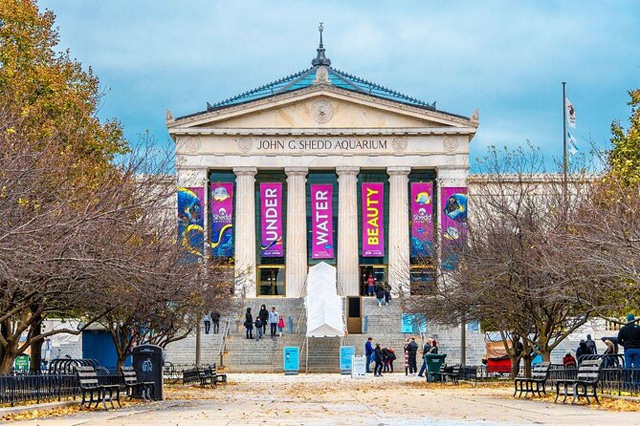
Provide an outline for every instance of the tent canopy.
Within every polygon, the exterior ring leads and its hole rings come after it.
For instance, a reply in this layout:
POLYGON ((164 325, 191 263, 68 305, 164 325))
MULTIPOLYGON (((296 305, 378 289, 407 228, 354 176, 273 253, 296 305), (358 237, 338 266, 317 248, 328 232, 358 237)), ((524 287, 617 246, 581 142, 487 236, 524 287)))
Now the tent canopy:
POLYGON ((309 272, 307 276, 307 295, 305 298, 305 305, 307 313, 307 337, 335 337, 344 336, 345 332, 343 309, 343 300, 337 293, 336 272, 336 268, 324 262, 322 262, 309 268, 309 272))

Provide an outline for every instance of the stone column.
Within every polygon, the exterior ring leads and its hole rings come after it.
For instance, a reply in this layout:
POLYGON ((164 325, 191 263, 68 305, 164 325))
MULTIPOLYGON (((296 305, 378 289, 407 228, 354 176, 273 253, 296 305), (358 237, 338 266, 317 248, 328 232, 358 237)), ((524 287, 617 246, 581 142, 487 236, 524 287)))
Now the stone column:
POLYGON ((388 280, 392 287, 393 294, 397 295, 401 292, 406 295, 409 295, 410 289, 410 250, 409 227, 408 177, 412 168, 403 166, 387 167, 387 173, 390 177, 390 184, 389 205, 387 210, 389 213, 388 252, 388 280))
MULTIPOLYGON (((236 176, 236 198, 235 239, 235 278, 240 286, 244 286, 247 297, 256 297, 256 259, 255 220, 256 216, 255 211, 255 176, 257 172, 257 167, 235 167, 233 170, 236 176)), ((239 290, 238 285, 236 285, 236 290, 239 290)))
POLYGON ((337 167, 336 171, 338 175, 339 188, 338 239, 337 277, 339 295, 346 296, 359 296, 359 264, 358 241, 358 231, 357 214, 358 210, 357 201, 357 176, 359 171, 359 167, 337 167))
POLYGON ((308 167, 286 167, 285 172, 287 175, 287 224, 286 247, 286 296, 296 298, 304 296, 304 288, 307 272, 307 234, 306 211, 306 176, 308 172, 308 167))

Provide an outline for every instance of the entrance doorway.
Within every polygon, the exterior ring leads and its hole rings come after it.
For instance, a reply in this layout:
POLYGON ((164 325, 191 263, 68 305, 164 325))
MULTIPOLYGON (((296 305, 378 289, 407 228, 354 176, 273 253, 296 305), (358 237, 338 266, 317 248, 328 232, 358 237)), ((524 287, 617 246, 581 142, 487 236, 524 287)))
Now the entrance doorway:
POLYGON ((386 281, 386 269, 387 269, 386 265, 360 265, 360 296, 368 296, 368 285, 369 277, 373 277, 374 281, 377 284, 375 285, 382 284, 386 281))
POLYGON ((362 334, 362 320, 361 297, 347 297, 347 330, 349 334, 362 334))

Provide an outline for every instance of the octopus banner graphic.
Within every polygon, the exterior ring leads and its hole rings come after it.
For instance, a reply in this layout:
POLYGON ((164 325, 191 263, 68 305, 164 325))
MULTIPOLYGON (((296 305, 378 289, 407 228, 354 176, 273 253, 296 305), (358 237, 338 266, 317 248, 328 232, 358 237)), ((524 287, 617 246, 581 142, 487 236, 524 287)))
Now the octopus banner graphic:
POLYGON ((384 183, 362 183, 362 257, 384 257, 384 208, 383 204, 384 200, 384 183))
POLYGON ((459 262, 459 256, 466 243, 467 229, 467 187, 451 187, 449 188, 442 188, 441 193, 442 200, 441 207, 442 247, 442 267, 446 270, 452 270, 456 268, 459 262))
POLYGON ((411 258, 426 256, 430 256, 433 252, 433 239, 434 235, 433 228, 433 182, 412 182, 410 185, 411 207, 411 258))
POLYGON ((333 230, 333 207, 332 203, 333 189, 333 184, 313 184, 311 188, 312 247, 312 259, 332 259, 334 255, 333 230))
POLYGON ((284 251, 282 229, 282 183, 260 183, 260 190, 261 214, 261 257, 284 257, 284 251))
POLYGON ((228 182, 222 183, 211 183, 211 257, 232 257, 234 248, 233 237, 233 183, 228 182))
POLYGON ((203 211, 204 187, 180 187, 177 192, 178 198, 177 202, 178 206, 178 241, 187 253, 187 260, 197 260, 198 257, 202 257, 204 249, 204 230, 203 211))

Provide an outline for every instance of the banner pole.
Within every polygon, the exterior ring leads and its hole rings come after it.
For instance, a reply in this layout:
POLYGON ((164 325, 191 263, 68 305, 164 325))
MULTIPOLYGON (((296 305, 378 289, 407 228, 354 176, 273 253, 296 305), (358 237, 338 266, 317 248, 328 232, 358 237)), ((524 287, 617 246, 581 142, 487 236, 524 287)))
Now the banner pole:
POLYGON ((568 200, 568 191, 567 170, 568 166, 567 153, 567 128, 566 105, 566 82, 562 82, 563 110, 563 193, 565 209, 566 209, 568 200))

